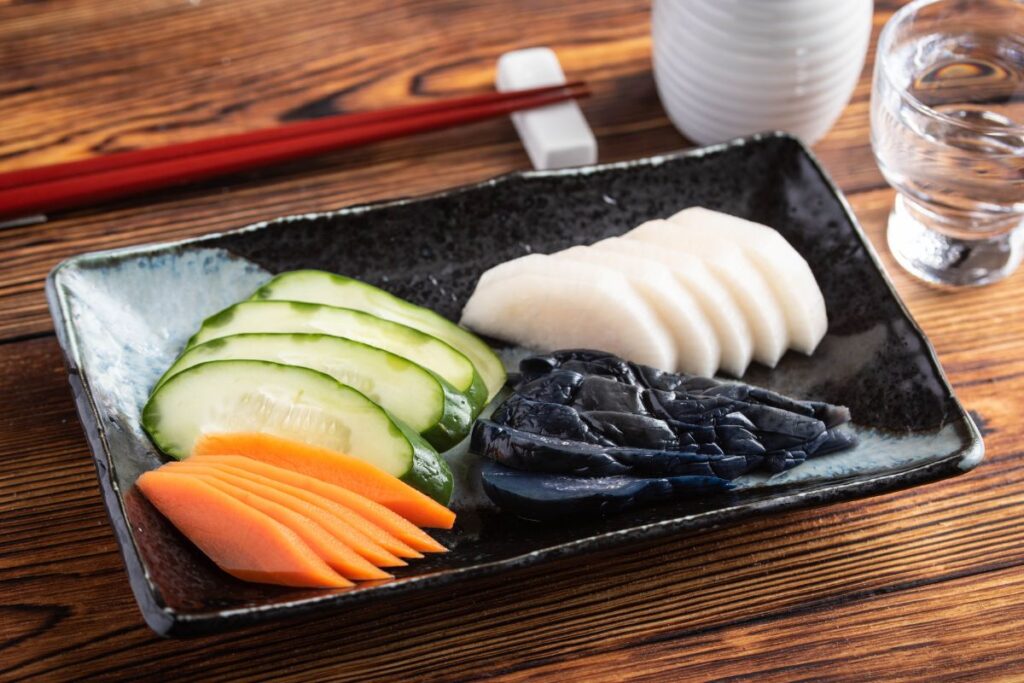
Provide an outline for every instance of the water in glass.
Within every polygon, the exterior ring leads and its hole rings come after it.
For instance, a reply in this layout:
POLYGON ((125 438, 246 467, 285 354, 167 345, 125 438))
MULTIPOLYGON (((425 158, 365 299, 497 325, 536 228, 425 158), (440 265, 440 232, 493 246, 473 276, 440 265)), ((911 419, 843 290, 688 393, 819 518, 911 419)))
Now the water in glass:
POLYGON ((1012 0, 941 0, 914 3, 896 15, 881 37, 872 98, 872 144, 883 175, 899 192, 889 225, 889 243, 897 259, 912 272, 932 282, 954 285, 987 283, 1003 278, 1018 266, 1022 253, 1024 209, 1024 31, 1024 8, 1012 0))

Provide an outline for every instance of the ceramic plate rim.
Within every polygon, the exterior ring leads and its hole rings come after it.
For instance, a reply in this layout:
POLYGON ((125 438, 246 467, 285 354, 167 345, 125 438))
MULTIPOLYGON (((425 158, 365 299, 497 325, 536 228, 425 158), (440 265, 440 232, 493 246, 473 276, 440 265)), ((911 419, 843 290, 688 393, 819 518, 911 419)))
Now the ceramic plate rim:
POLYGON ((341 603, 352 604, 425 587, 440 587, 464 579, 488 576, 553 559, 656 539, 673 533, 703 528, 701 523, 707 516, 729 525, 759 513, 798 509, 887 493, 967 472, 982 461, 985 449, 979 430, 954 393, 932 345, 904 303, 846 199, 807 147, 798 139, 784 132, 767 132, 710 145, 645 158, 555 170, 512 172, 476 183, 463 185, 424 195, 359 204, 328 211, 289 215, 250 224, 240 228, 176 240, 85 253, 66 259, 53 268, 46 279, 45 288, 57 338, 63 354, 77 410, 87 438, 106 507, 126 567, 132 590, 147 624, 159 635, 192 636, 218 632, 275 618, 294 617, 319 611, 341 603), (113 475, 113 461, 87 379, 81 372, 78 335, 68 315, 67 303, 60 282, 62 270, 95 260, 170 251, 198 245, 224 236, 259 231, 271 225, 315 218, 332 218, 437 198, 494 186, 514 180, 540 177, 583 176, 608 170, 655 166, 682 158, 697 158, 780 137, 797 145, 833 198, 837 199, 856 236, 913 331, 924 341, 924 352, 951 399, 967 432, 968 447, 955 453, 912 466, 887 470, 869 478, 820 484, 812 490, 784 492, 772 497, 584 537, 514 556, 381 585, 369 590, 320 596, 270 604, 199 612, 180 612, 164 604, 130 532, 122 493, 113 475))

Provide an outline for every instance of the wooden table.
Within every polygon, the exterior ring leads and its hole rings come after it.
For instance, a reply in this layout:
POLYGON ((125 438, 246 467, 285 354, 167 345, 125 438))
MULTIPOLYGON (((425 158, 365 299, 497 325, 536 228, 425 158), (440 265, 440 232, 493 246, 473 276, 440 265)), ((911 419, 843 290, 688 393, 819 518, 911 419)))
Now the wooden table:
MULTIPOLYGON (((384 197, 422 193, 527 167, 527 160, 507 120, 385 144, 274 170, 55 217, 47 224, 0 230, 0 679, 114 677, 410 679, 498 676, 506 680, 688 679, 998 679, 1024 678, 1024 326, 1021 319, 1024 271, 999 286, 947 294, 919 284, 896 267, 884 246, 883 227, 892 196, 875 167, 868 143, 869 65, 844 116, 815 150, 847 195, 912 310, 931 338, 959 395, 984 429, 988 455, 982 467, 968 476, 869 500, 792 513, 642 547, 630 553, 559 562, 386 605, 358 607, 328 620, 271 625, 216 637, 174 642, 155 638, 139 617, 99 495, 94 469, 78 424, 43 294, 43 277, 59 260, 79 252, 202 234, 290 213, 322 210, 384 197)), ((536 43, 556 47, 568 73, 591 82, 596 95, 583 106, 599 137, 603 162, 688 147, 660 108, 649 68, 648 2, 623 0, 434 2, 406 0, 388 3, 300 0, 79 0, 61 3, 0 1, 0 170, 248 129, 335 112, 382 107, 420 97, 452 95, 488 87, 500 52, 536 43)), ((876 33, 895 3, 877 2, 876 33)))

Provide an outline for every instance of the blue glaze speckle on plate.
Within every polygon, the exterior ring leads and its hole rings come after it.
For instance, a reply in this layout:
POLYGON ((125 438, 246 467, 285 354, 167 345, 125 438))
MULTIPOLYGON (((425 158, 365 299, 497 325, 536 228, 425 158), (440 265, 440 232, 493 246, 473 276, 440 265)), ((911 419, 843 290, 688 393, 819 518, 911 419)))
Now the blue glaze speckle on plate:
MULTIPOLYGON (((787 135, 771 134, 704 149, 632 162, 550 172, 516 174, 432 196, 281 219, 233 232, 170 244, 80 256, 62 264, 49 276, 47 291, 82 422, 94 454, 104 498, 124 556, 132 586, 146 620, 158 633, 180 635, 210 632, 284 616, 338 610, 355 601, 443 585, 560 556, 732 522, 777 511, 863 497, 957 475, 977 465, 983 454, 982 437, 951 391, 928 342, 902 305, 845 203, 804 147, 787 135), (646 219, 665 216, 691 205, 703 205, 771 225, 780 231, 808 260, 823 289, 830 317, 830 331, 813 357, 788 353, 774 370, 754 365, 743 380, 794 396, 849 405, 861 443, 856 449, 819 458, 777 476, 744 476, 733 493, 700 501, 660 505, 586 523, 536 524, 498 514, 479 488, 477 460, 460 446, 446 454, 458 481, 453 505, 460 515, 455 530, 437 534, 453 551, 402 567, 393 581, 323 592, 245 584, 221 573, 174 530, 130 486, 138 475, 163 461, 138 427, 138 414, 150 388, 203 318, 248 295, 271 274, 299 267, 322 268, 361 278, 456 320, 480 273, 497 263, 530 252, 544 253, 622 233, 646 219)), ((500 349, 510 369, 523 350, 500 349)))
POLYGON ((53 276, 61 282, 62 306, 68 313, 70 327, 79 341, 76 345, 79 366, 90 368, 92 398, 107 411, 118 414, 126 426, 141 435, 138 417, 150 390, 204 318, 248 296, 271 275, 263 268, 215 247, 166 253, 129 250, 81 258, 57 271, 53 276))

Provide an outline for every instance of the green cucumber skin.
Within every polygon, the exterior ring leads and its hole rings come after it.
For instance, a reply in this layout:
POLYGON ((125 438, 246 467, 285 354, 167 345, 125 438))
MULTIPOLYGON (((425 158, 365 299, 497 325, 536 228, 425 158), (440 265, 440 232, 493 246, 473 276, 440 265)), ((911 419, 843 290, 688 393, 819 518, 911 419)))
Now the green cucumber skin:
MULTIPOLYGON (((342 284, 352 283, 373 291, 375 295, 382 296, 395 301, 398 305, 423 310, 430 317, 435 318, 443 325, 447 324, 464 333, 486 364, 484 368, 473 362, 483 386, 482 391, 478 389, 474 393, 474 399, 482 409, 504 385, 507 378, 503 363, 488 345, 471 332, 459 326, 431 309, 411 303, 380 288, 357 279, 334 273, 313 269, 301 269, 278 274, 258 288, 249 300, 260 300, 277 299, 273 293, 274 286, 283 279, 307 276, 328 278, 342 284), (492 388, 483 376, 485 372, 492 373, 492 388), (475 395, 481 395, 480 399, 475 399, 475 395)), ((438 338, 464 353, 472 361, 472 356, 450 340, 440 337, 433 331, 424 332, 438 338)), ((343 305, 336 302, 316 301, 329 305, 343 305)))
POLYGON ((427 441, 413 430, 399 420, 393 420, 409 441, 413 449, 412 466, 400 479, 443 505, 447 506, 450 501, 453 488, 453 475, 447 463, 427 441))
MULTIPOLYGON (((187 341, 179 357, 195 346, 215 340, 220 337, 199 341, 201 334, 208 329, 221 327, 229 322, 235 314, 236 308, 250 302, 267 302, 285 304, 296 309, 313 311, 319 308, 339 309, 382 320, 389 325, 396 325, 407 328, 419 335, 424 335, 449 348, 455 353, 463 357, 473 371, 470 384, 463 393, 468 398, 471 408, 471 420, 475 418, 486 405, 488 401, 488 390, 476 366, 462 353, 443 340, 409 326, 376 316, 366 311, 303 301, 296 301, 258 297, 254 294, 250 299, 232 305, 208 317, 201 323, 199 328, 187 341)), ((160 386, 166 379, 166 373, 158 382, 156 387, 160 386)), ((260 330, 269 333, 281 333, 281 330, 272 331, 260 330)), ((456 391, 460 391, 457 387, 453 387, 456 391)))
POLYGON ((142 411, 141 421, 143 429, 159 451, 179 461, 187 458, 189 454, 167 446, 166 441, 161 435, 155 425, 159 423, 159 413, 154 400, 156 393, 155 390, 148 399, 142 411))
MULTIPOLYGON (((449 503, 453 486, 453 476, 446 462, 426 440, 402 422, 380 408, 407 441, 412 451, 411 466, 399 479, 444 505, 449 503)), ((159 451, 177 460, 187 459, 190 454, 167 446, 157 427, 160 414, 155 401, 160 391, 153 391, 142 411, 142 427, 159 451)), ((194 371, 201 371, 204 366, 219 363, 241 362, 246 363, 259 363, 284 367, 295 367, 264 361, 214 361, 195 365, 171 377, 163 386, 167 386, 194 371)), ((305 368, 300 368, 304 372, 313 373, 343 388, 364 396, 368 402, 372 402, 357 390, 338 381, 329 375, 305 368)))
POLYGON ((440 452, 447 451, 467 437, 481 408, 474 408, 474 403, 470 401, 467 395, 460 392, 442 378, 434 374, 444 390, 444 406, 441 418, 430 428, 419 434, 440 452))
MULTIPOLYGON (((187 348, 164 374, 154 387, 153 392, 157 390, 169 379, 180 372, 175 370, 180 360, 192 351, 205 347, 223 345, 236 338, 273 336, 315 339, 319 338, 342 339, 348 344, 373 350, 401 360, 426 372, 438 383, 442 395, 441 410, 434 424, 419 433, 439 451, 447 450, 464 439, 468 434, 479 408, 474 411, 474 405, 467 396, 437 374, 402 357, 384 350, 346 338, 314 333, 242 333, 226 337, 220 337, 187 348)), ((287 363, 289 364, 316 370, 300 363, 287 363)), ((235 356, 236 359, 248 359, 244 356, 235 356)))
POLYGON ((479 373, 475 371, 473 377, 471 385, 465 392, 472 409, 471 413, 471 417, 474 421, 489 401, 488 391, 487 387, 479 373))
POLYGON ((217 327, 228 322, 234 314, 236 303, 209 316, 202 321, 199 327, 196 331, 186 342, 179 357, 192 348, 202 343, 207 343, 213 340, 208 340, 205 342, 197 342, 203 330, 210 326, 217 327))

